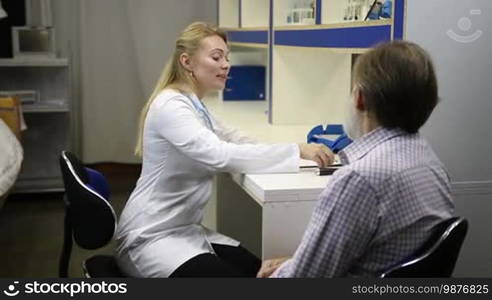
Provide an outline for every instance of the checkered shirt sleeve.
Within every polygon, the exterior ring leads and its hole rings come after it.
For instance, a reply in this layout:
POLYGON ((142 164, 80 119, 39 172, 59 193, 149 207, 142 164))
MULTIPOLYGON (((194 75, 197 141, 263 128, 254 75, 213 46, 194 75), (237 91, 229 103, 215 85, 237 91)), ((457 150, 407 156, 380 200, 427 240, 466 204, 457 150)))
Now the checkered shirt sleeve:
POLYGON ((336 177, 332 179, 321 195, 301 243, 292 259, 282 266, 277 273, 277 277, 339 277, 347 273, 349 268, 363 253, 378 225, 378 208, 376 195, 369 184, 358 174, 351 170, 343 170, 344 172, 337 172, 336 177))

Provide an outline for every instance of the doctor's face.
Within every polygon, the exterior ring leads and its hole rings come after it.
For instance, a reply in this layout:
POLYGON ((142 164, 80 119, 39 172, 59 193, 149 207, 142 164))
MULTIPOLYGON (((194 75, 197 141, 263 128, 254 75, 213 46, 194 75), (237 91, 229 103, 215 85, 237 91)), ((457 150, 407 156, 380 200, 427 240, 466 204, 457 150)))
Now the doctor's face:
POLYGON ((203 94, 214 91, 220 90, 224 88, 230 68, 229 57, 228 59, 229 51, 227 45, 221 37, 217 36, 212 36, 205 38, 200 42, 200 46, 197 52, 193 56, 191 60, 191 67, 194 78, 197 82, 199 93, 203 94))

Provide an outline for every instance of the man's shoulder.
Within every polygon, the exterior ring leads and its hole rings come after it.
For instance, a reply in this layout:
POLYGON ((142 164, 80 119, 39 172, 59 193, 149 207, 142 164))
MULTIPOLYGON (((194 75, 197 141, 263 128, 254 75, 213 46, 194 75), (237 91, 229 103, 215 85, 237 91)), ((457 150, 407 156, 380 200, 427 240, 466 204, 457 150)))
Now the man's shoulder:
POLYGON ((392 177, 396 177, 407 172, 412 172, 421 168, 424 169, 430 166, 442 166, 442 164, 424 139, 419 137, 409 137, 401 136, 385 142, 370 150, 362 157, 346 166, 346 167, 359 175, 372 184, 376 184, 387 180, 392 177))
POLYGON ((399 171, 397 166, 388 155, 387 151, 377 151, 377 150, 369 153, 365 156, 343 167, 343 173, 340 175, 347 176, 357 176, 362 178, 366 181, 372 185, 377 185, 377 183, 384 180, 399 171))
POLYGON ((357 188, 364 188, 373 189, 372 185, 373 185, 365 169, 357 166, 355 164, 351 164, 342 167, 335 172, 332 176, 329 185, 331 185, 331 188, 337 187, 348 186, 352 189, 357 188))

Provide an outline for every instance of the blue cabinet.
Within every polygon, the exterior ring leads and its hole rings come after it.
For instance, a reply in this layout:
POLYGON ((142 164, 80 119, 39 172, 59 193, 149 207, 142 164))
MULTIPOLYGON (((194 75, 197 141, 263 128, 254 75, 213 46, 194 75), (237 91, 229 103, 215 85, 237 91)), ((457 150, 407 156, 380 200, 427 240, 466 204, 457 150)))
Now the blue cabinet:
POLYGON ((226 82, 226 86, 223 93, 223 97, 224 101, 258 100, 265 100, 265 75, 266 71, 264 66, 255 66, 249 65, 247 66, 232 66, 229 75, 228 81, 226 82))

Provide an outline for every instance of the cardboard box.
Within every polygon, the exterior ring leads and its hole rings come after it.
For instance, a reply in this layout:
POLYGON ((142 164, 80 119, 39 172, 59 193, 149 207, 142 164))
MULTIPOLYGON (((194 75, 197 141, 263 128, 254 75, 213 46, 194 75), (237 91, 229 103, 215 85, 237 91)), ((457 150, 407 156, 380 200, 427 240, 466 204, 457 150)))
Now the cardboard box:
POLYGON ((20 102, 18 98, 14 97, 6 97, 4 98, 0 98, 0 117, 12 131, 17 137, 20 141, 21 121, 20 102))

